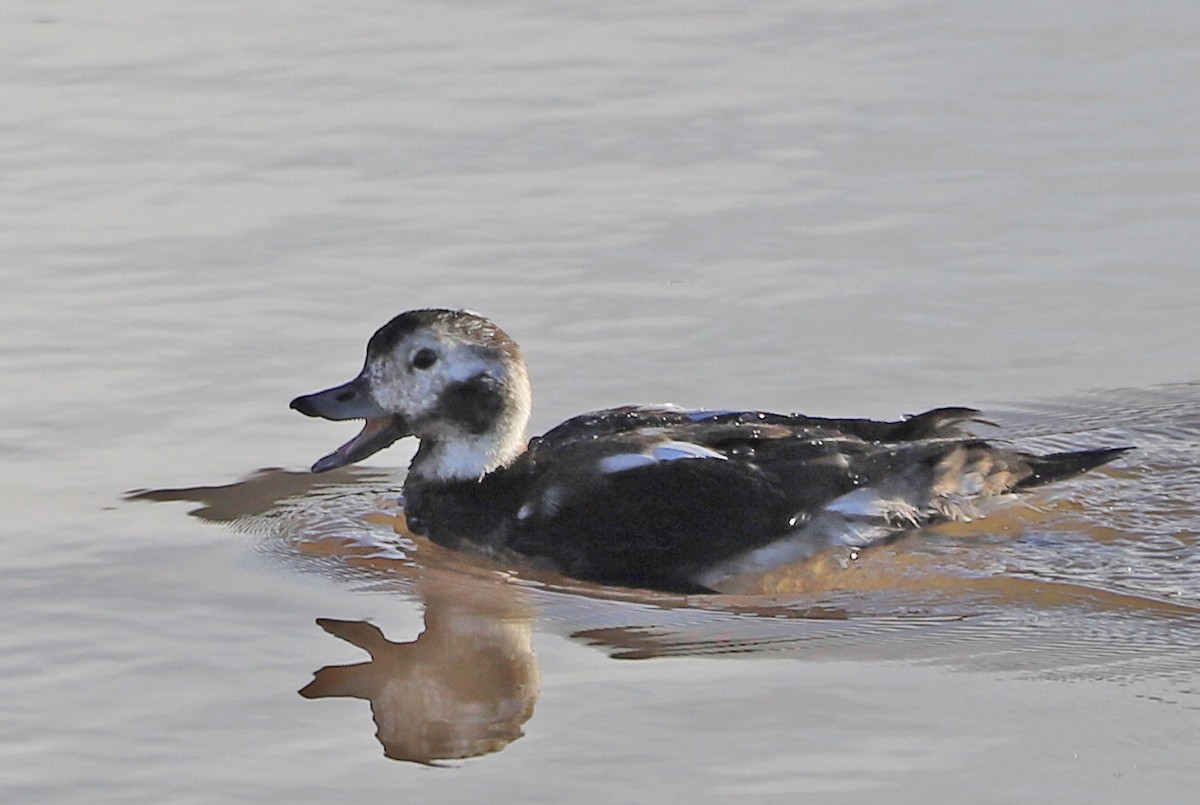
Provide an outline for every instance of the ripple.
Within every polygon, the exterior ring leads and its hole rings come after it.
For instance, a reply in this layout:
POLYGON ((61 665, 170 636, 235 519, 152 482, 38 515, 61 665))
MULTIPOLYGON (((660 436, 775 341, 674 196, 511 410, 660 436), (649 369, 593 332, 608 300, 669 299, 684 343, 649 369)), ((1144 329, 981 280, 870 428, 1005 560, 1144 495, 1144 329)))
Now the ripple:
POLYGON ((318 477, 269 469, 229 486, 137 492, 133 497, 156 500, 185 499, 203 504, 192 513, 255 535, 257 550, 277 563, 339 579, 356 589, 421 598, 433 583, 465 591, 473 578, 500 581, 536 613, 536 628, 602 648, 615 658, 790 656, 822 661, 854 660, 903 661, 1046 679, 1171 679, 1180 696, 1194 696, 1186 681, 1200 662, 1200 558, 1195 549, 1200 527, 1200 470, 1194 464, 1200 431, 1200 384, 1121 391, 1001 411, 993 417, 1020 447, 1051 449, 1128 442, 1140 448, 1116 468, 1106 468, 1047 491, 980 522, 932 529, 853 557, 839 553, 744 580, 731 594, 687 597, 586 584, 542 571, 501 567, 485 559, 450 551, 406 532, 393 478, 357 469, 318 477))

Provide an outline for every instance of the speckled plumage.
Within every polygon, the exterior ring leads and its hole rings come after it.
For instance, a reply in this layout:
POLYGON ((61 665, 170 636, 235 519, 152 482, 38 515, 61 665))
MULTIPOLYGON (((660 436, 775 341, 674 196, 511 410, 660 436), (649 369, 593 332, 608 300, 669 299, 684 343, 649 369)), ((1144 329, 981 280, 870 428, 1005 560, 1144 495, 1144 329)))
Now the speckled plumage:
POLYGON ((864 546, 909 529, 947 519, 974 519, 982 501, 1070 476, 1102 464, 1128 448, 1093 450, 1038 456, 997 448, 968 434, 963 427, 979 415, 969 408, 940 408, 896 422, 737 411, 690 411, 669 406, 628 406, 579 415, 526 443, 523 436, 532 399, 520 348, 490 321, 466 311, 424 310, 401 314, 372 336, 363 372, 348 384, 293 400, 292 407, 312 417, 367 419, 363 433, 314 465, 315 472, 357 461, 409 434, 422 440, 403 488, 410 527, 449 547, 486 553, 507 561, 527 561, 595 582, 687 592, 710 589, 728 576, 804 559, 835 545, 864 546))

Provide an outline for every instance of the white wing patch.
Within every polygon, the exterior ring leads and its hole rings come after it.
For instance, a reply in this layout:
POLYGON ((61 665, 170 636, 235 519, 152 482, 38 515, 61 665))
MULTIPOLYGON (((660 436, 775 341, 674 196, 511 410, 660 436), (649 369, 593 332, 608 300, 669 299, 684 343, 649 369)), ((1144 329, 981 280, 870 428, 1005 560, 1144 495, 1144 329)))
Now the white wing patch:
POLYGON ((654 446, 652 452, 653 457, 659 461, 666 461, 684 458, 703 458, 727 460, 725 455, 713 449, 689 442, 677 441, 668 441, 654 446))
POLYGON ((613 474, 661 462, 683 459, 708 459, 727 460, 726 456, 717 451, 694 443, 679 441, 665 441, 651 446, 644 452, 614 454, 600 459, 598 463, 599 471, 603 474, 613 474))
POLYGON ((600 474, 613 474, 656 463, 658 462, 653 456, 642 453, 623 453, 604 457, 598 463, 600 474))

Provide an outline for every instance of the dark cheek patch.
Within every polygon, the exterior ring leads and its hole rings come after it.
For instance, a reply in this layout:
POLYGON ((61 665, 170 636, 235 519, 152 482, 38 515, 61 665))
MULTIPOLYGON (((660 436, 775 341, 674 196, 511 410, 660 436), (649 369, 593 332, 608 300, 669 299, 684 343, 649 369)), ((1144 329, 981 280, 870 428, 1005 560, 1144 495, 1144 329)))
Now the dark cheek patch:
POLYGON ((494 381, 485 377, 478 377, 464 382, 456 383, 446 388, 439 401, 442 416, 447 420, 453 422, 471 434, 482 434, 492 429, 504 410, 504 400, 494 381))

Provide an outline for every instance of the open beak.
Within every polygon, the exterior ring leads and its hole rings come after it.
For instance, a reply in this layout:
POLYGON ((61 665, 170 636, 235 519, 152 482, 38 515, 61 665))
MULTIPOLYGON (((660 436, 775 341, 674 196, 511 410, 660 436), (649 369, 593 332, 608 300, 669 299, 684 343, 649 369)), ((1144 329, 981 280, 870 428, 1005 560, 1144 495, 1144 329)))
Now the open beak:
POLYGON ((339 421, 354 419, 365 419, 365 425, 360 433, 333 452, 319 459, 312 467, 313 473, 320 473, 360 461, 381 450, 410 434, 402 418, 384 411, 370 394, 367 382, 361 375, 348 383, 322 391, 298 397, 291 401, 290 407, 307 416, 339 421))

